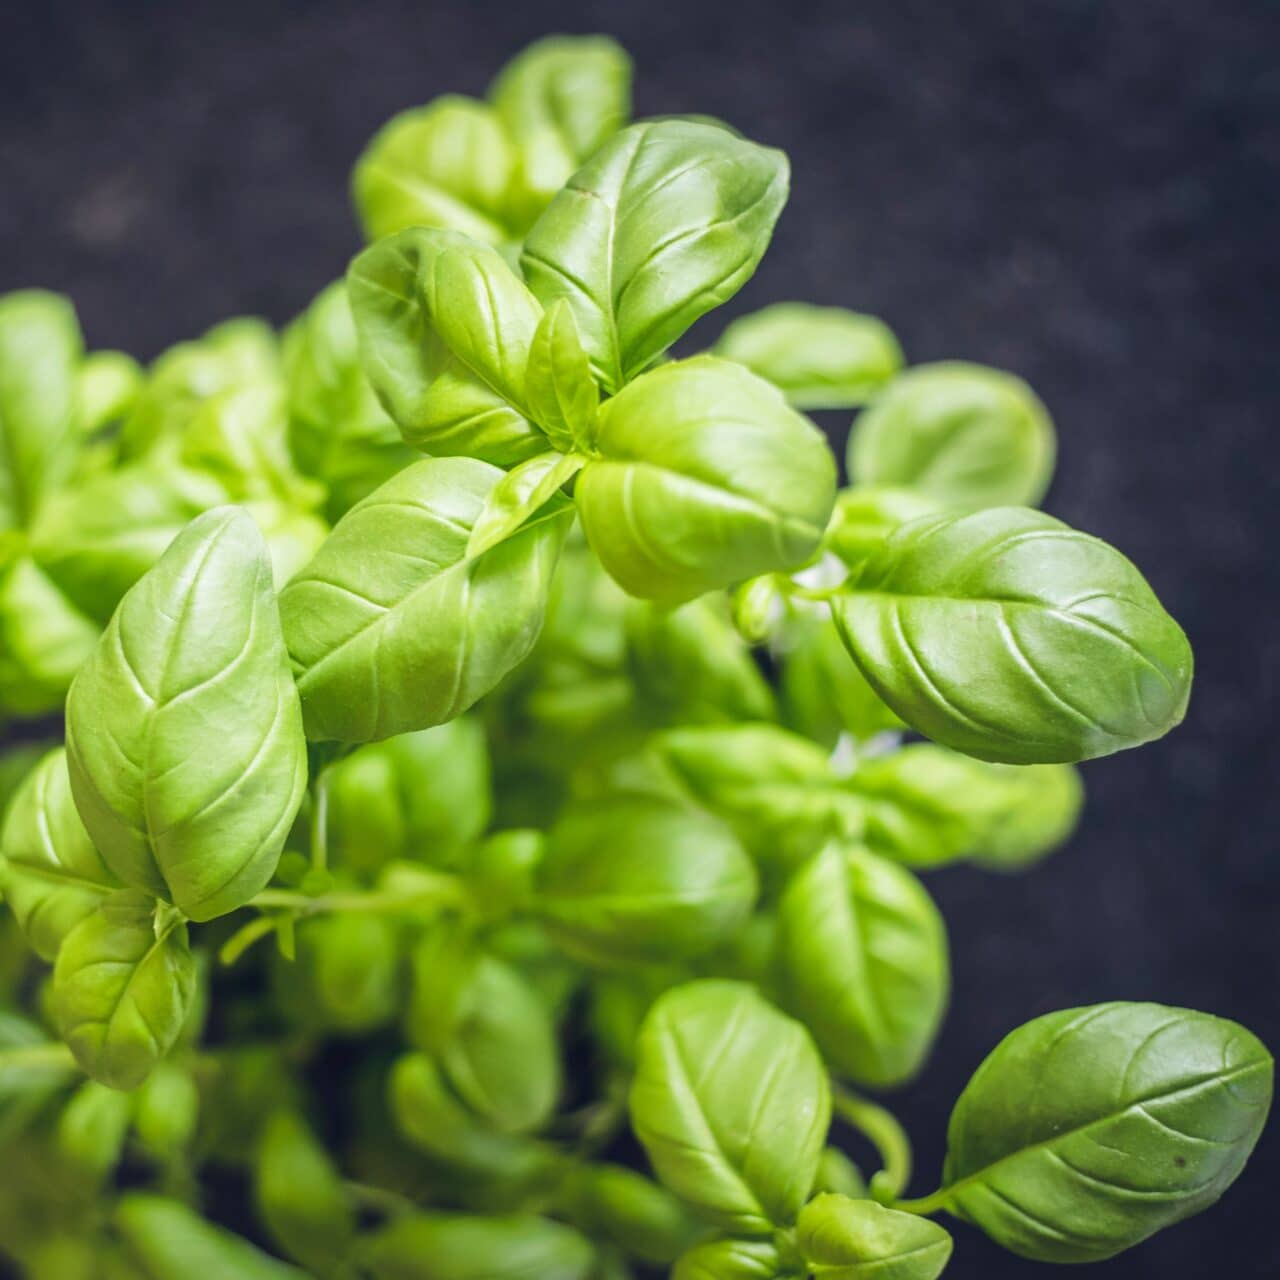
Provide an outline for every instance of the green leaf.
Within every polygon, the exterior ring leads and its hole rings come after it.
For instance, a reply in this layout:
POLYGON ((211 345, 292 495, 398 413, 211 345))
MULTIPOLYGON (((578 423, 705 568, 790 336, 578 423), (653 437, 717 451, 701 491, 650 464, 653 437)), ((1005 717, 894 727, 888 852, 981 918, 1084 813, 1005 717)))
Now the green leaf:
POLYGON ((741 363, 779 388, 791 404, 800 409, 849 409, 863 404, 900 371, 903 361, 902 350, 892 332, 877 318, 837 307, 820 307, 802 303, 778 303, 738 319, 727 328, 712 349, 716 355, 741 363))
POLYGON ((924 1218, 884 1207, 870 1200, 856 1200, 824 1193, 809 1203, 799 1215, 796 1244, 815 1280, 934 1280, 945 1271, 954 1244, 944 1228, 924 1218))
POLYGON ((899 731, 904 724, 874 691, 851 658, 830 616, 801 617, 788 629, 781 646, 781 691, 784 720, 790 728, 833 750, 842 732, 850 734, 857 743, 864 743, 880 734, 899 731))
POLYGON ((623 794, 573 806, 553 829, 538 872, 535 904, 554 939, 573 956, 589 964, 632 964, 688 957, 708 950, 735 933, 749 915, 759 889, 754 866, 728 828, 700 811, 660 796, 623 794))
POLYGON ((402 992, 400 939, 395 922, 384 915, 354 912, 318 916, 298 922, 295 935, 295 959, 273 955, 271 975, 275 1004, 291 1023, 308 1031, 350 1036, 366 1034, 392 1021, 398 1010, 402 992))
POLYGON ((727 1239, 704 1243, 694 1247, 679 1258, 671 1274, 671 1280, 792 1280, 800 1280, 801 1273, 785 1266, 776 1247, 769 1241, 727 1239))
POLYGON ((1106 1259, 1214 1203, 1238 1176, 1261 1132, 1271 1100, 1274 1062, 1262 1044, 1239 1024, 1196 1012, 1146 1003, 1112 1003, 1045 1014, 1015 1030, 987 1057, 964 1090, 952 1114, 942 1189, 933 1199, 1021 1256, 1051 1262, 1082 1262, 1106 1259))
POLYGON ((529 232, 520 261, 527 281, 545 307, 564 297, 573 309, 583 344, 604 390, 613 393, 643 370, 702 315, 732 297, 756 270, 788 193, 787 157, 710 125, 670 119, 634 125, 613 136, 569 181, 529 232))
POLYGON ((56 294, 33 290, 0 295, 0 529, 23 527, 31 522, 44 498, 68 475, 78 438, 77 376, 83 356, 83 344, 74 309, 68 300, 56 294))
POLYGON ((152 567, 186 525, 198 515, 229 500, 230 494, 215 477, 180 465, 169 458, 155 457, 92 477, 55 497, 44 509, 32 533, 32 551, 41 568, 79 610, 103 625, 108 621, 125 593, 152 567))
POLYGON ((354 1274, 344 1268, 344 1261, 356 1238, 355 1214, 339 1174, 327 1152, 298 1113, 279 1109, 268 1120, 257 1149, 254 1171, 254 1197, 258 1214, 274 1241, 286 1255, 321 1277, 354 1274))
POLYGON ((899 526, 909 521, 940 513, 944 506, 939 501, 919 491, 906 488, 860 486, 842 489, 837 495, 834 509, 824 537, 824 549, 829 550, 849 569, 856 569, 899 526))
POLYGON ((231 1232, 210 1223, 179 1201, 134 1191, 121 1198, 114 1211, 113 1221, 148 1280, 189 1280, 192 1275, 233 1277, 237 1280, 305 1280, 306 1273, 273 1258, 231 1232))
POLYGON ((171 1061, 161 1061, 134 1094, 133 1125, 142 1147, 159 1161, 169 1161, 188 1146, 195 1134, 200 1112, 200 1094, 195 1079, 188 1069, 171 1061))
POLYGON ((622 1250, 626 1255, 653 1264, 671 1264, 702 1232, 702 1228, 679 1200, 666 1190, 630 1168, 610 1163, 590 1164, 583 1162, 572 1169, 561 1192, 566 1216, 595 1240, 603 1239, 622 1250))
POLYGON ((498 254, 479 243, 453 233, 414 228, 379 242, 353 260, 346 279, 365 373, 408 444, 439 456, 467 455, 507 467, 546 450, 547 440, 522 409, 529 350, 542 313, 537 303, 498 254))
POLYGON ((331 860, 342 869, 370 878, 391 861, 410 860, 450 870, 468 862, 471 847, 489 825, 493 807, 490 755, 480 720, 464 716, 434 728, 397 736, 359 749, 333 767, 329 783, 329 839, 331 860))
POLYGON ((835 465, 821 432, 784 403, 776 389, 739 366, 708 356, 664 365, 639 379, 601 407, 597 438, 599 453, 580 473, 575 494, 586 537, 608 572, 631 594, 673 604, 767 571, 797 568, 817 550, 832 507, 835 490, 835 465))
POLYGON ((631 1122, 661 1181, 700 1212, 740 1235, 765 1235, 794 1221, 812 1186, 830 1122, 830 1093, 821 1060, 806 1030, 764 1001, 750 985, 723 981, 702 981, 679 987, 660 997, 647 1016, 639 1040, 636 1073, 631 1093, 631 1122))
POLYGON ((623 48, 605 36, 554 36, 537 41, 515 56, 500 73, 488 93, 498 115, 516 143, 520 156, 521 183, 527 207, 536 214, 579 168, 627 119, 630 113, 631 63, 623 48))
POLYGON ((532 417, 541 427, 554 447, 564 452, 594 448, 595 425, 600 399, 599 390, 582 346, 572 310, 566 300, 562 298, 553 302, 542 316, 529 349, 526 372, 526 395, 532 417))
POLYGON ((512 535, 543 508, 582 467, 586 459, 579 456, 547 452, 519 464, 504 475, 489 493, 485 505, 472 528, 467 548, 468 557, 477 557, 512 535))
POLYGON ((1077 772, 1067 765, 1008 766, 977 760, 928 744, 918 744, 860 763, 847 784, 864 804, 864 839, 871 849, 908 866, 931 868, 967 856, 1013 867, 1048 852, 1070 834, 1083 799, 1077 772))
POLYGON ((792 876, 779 905, 779 961, 787 1006, 804 1021, 834 1072, 855 1082, 879 1088, 902 1083, 919 1070, 934 1040, 946 1008, 950 982, 947 940, 943 919, 922 884, 907 870, 854 846, 833 842, 792 876))
POLYGON ((62 1052, 43 1027, 21 1015, 0 1008, 0 1144, 8 1149, 13 1139, 43 1112, 51 1097, 64 1089, 79 1074, 71 1055, 62 1052))
POLYGON ((727 823, 765 868, 787 870, 814 852, 832 835, 855 833, 861 824, 860 808, 833 774, 827 754, 810 741, 775 726, 744 724, 673 729, 654 736, 647 751, 677 790, 727 823))
POLYGON ((95 911, 108 893, 120 886, 92 844, 72 798, 64 748, 59 747, 45 755, 22 783, 8 807, 0 840, 0 889, 32 948, 43 960, 52 963, 65 936, 83 919, 95 911))
POLYGON ((517 157, 497 113, 485 104, 459 95, 444 95, 429 105, 395 115, 374 137, 359 158, 352 175, 353 197, 367 240, 374 241, 412 227, 448 228, 493 245, 503 244, 513 233, 507 222, 507 194, 516 176, 517 157))
POLYGON ((465 553, 471 530, 503 472, 476 459, 427 459, 404 470, 345 515, 315 558, 281 593, 279 610, 294 663, 308 737, 353 742, 368 741, 438 724, 456 717, 489 691, 530 652, 541 626, 549 583, 569 521, 569 505, 554 498, 537 520, 476 559, 465 553))
POLYGON ((1133 565, 1113 548, 1046 515, 1021 508, 997 508, 976 513, 919 520, 899 528, 859 569, 832 606, 846 644, 874 689, 901 718, 938 742, 983 759, 1013 763, 1068 762, 1101 756, 1157 738, 1181 721, 1189 694, 1192 664, 1189 642, 1133 565))
POLYGON ((77 373, 76 397, 77 403, 77 427, 82 438, 90 437, 117 423, 128 414, 145 381, 142 368, 132 356, 120 351, 104 350, 87 354, 77 373))
POLYGON ((360 363, 357 334, 345 283, 339 280, 325 289, 290 326, 284 335, 283 354, 289 423, 289 443, 298 469, 323 483, 328 488, 327 515, 332 522, 415 458, 413 452, 406 446, 395 423, 383 409, 360 363))
POLYGON ((58 1148, 97 1182, 111 1174, 122 1159, 133 1106, 131 1096, 92 1080, 79 1086, 71 1096, 58 1119, 56 1136, 58 1148))
POLYGON ((30 717, 59 711, 73 678, 97 641, 98 628, 68 600, 33 559, 23 555, 0 568, 0 714, 30 717))
POLYGON ((159 919, 154 901, 136 890, 119 890, 105 899, 98 911, 83 920, 65 937, 54 967, 53 1006, 60 1034, 90 1078, 119 1090, 135 1089, 170 1049, 180 1033, 195 988, 196 970, 188 945, 185 925, 174 914, 159 919))
POLYGON ((589 1280, 594 1264, 594 1252, 587 1240, 570 1227, 528 1214, 494 1217, 426 1214, 403 1216, 368 1238, 363 1255, 375 1280, 589 1280))
POLYGON ((814 1186, 814 1193, 829 1192, 853 1199, 865 1199, 869 1197, 868 1185, 862 1172, 846 1153, 836 1147, 828 1146, 823 1152, 814 1186))
POLYGON ((916 367, 899 376, 859 418, 849 442, 848 471, 858 484, 900 485, 915 488, 945 503, 969 507, 1034 505, 1042 498, 1052 474, 1056 447, 1053 423, 1041 402, 1022 380, 1000 371, 958 361, 916 367))
POLYGON ((265 544, 251 518, 236 508, 219 508, 194 520, 125 598, 73 686, 67 702, 67 747, 73 793, 85 825, 108 867, 125 883, 171 901, 193 920, 206 921, 242 905, 269 882, 305 790, 307 767, 301 717, 284 647, 265 544))

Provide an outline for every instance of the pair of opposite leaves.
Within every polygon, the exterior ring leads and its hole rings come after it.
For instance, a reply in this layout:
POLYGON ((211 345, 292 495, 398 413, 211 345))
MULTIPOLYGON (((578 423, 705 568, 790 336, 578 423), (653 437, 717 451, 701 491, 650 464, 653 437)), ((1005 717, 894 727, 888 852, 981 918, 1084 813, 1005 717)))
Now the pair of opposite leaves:
MULTIPOLYGON (((952 1114, 942 1188, 928 1203, 973 1222, 1002 1244, 1029 1258, 1060 1262, 1101 1261, 1214 1202, 1238 1175, 1260 1134, 1270 1102, 1273 1064, 1264 1047, 1246 1030, 1221 1018, 1149 1004, 1113 1003, 1045 1015, 1014 1031, 991 1053, 964 1090, 952 1114)), ((804 1028, 770 1007, 750 985, 706 980, 678 988, 659 998, 643 1024, 631 1100, 632 1123, 662 1181, 731 1237, 693 1250, 674 1271, 679 1280, 755 1280, 790 1274, 930 1280, 941 1273, 951 1250, 945 1231, 910 1214, 825 1196, 808 1204, 830 1123, 831 1099, 822 1061, 804 1028), (787 1258, 775 1233, 795 1228, 800 1258, 787 1258)))

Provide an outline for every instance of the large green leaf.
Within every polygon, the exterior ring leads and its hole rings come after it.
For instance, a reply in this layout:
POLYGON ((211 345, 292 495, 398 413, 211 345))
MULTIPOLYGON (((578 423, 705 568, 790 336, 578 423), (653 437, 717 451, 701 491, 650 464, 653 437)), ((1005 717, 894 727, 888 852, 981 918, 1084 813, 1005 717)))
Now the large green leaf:
POLYGON ((836 307, 820 307, 802 303, 778 303, 732 322, 713 347, 715 354, 745 365, 783 391, 790 403, 801 409, 853 408, 863 403, 896 375, 903 363, 902 350, 890 329, 877 318, 836 307))
POLYGON ((545 307, 562 296, 572 306, 585 349, 606 391, 615 392, 644 369, 702 315, 732 297, 756 270, 788 193, 788 164, 782 152, 761 147, 714 125, 676 119, 636 124, 615 135, 570 179, 528 234, 521 259, 525 277, 545 307))
POLYGON ((472 528, 503 471, 474 459, 439 458, 421 461, 394 477, 344 516, 312 562, 281 592, 280 607, 285 635, 295 666, 308 737, 353 742, 368 741, 438 724, 457 716, 490 690, 529 653, 541 627, 549 583, 569 521, 569 505, 557 497, 517 533, 474 559, 466 554, 472 528))
POLYGON ((971 507, 1036 504, 1042 497, 1052 474, 1055 452, 1054 426, 1044 406, 1025 383, 1011 375, 973 364, 952 362, 914 367, 897 378, 858 419, 849 443, 848 471, 858 484, 909 486, 949 504, 971 507))
POLYGON ((862 565, 832 604, 845 641, 876 692, 906 721, 936 741, 980 758, 1013 763, 1068 762, 1104 755, 1160 737, 1183 718, 1190 690, 1192 659, 1188 641, 1132 563, 1108 545, 1043 514, 1022 508, 996 508, 971 514, 920 519, 898 528, 862 565))
POLYGON ((71 793, 64 748, 49 752, 24 780, 7 808, 0 845, 0 889, 35 952, 52 963, 64 938, 79 922, 98 908, 106 894, 121 886, 95 849, 75 807, 71 793))
POLYGON ((89 660, 77 676, 68 699, 67 743, 73 793, 86 827, 107 865, 125 883, 171 901, 193 920, 205 921, 241 906, 270 880, 305 789, 307 767, 300 711, 281 632, 265 543, 251 519, 238 508, 218 508, 192 521, 150 572, 127 594, 89 660))
POLYGON ((118 890, 104 901, 96 912, 85 917, 65 938, 58 954, 53 977, 53 1009, 60 1034, 88 1076, 116 1089, 128 1090, 137 1087, 175 1044, 184 1024, 196 984, 195 963, 188 947, 186 926, 172 910, 158 918, 155 901, 137 890, 118 890))
POLYGON ((683 985, 661 996, 648 1013, 641 1032, 630 1106, 633 1127, 662 1182, 696 1209, 737 1234, 768 1236, 777 1227, 791 1225, 812 1187, 830 1123, 830 1092, 822 1062, 805 1028, 774 1009, 748 984, 710 980, 683 985))
POLYGON ((858 848, 834 842, 793 875, 780 902, 778 954, 782 985, 790 1009, 805 1022, 834 1071, 858 1083, 881 1088, 903 1082, 918 1071, 941 1024, 949 992, 949 965, 946 932, 940 913, 919 881, 907 870, 858 848))
POLYGON ((1013 1031, 981 1065, 959 1098, 951 1119, 942 1191, 934 1198, 1021 1256, 1054 1263, 1104 1260, 1214 1203, 1236 1178, 1258 1139, 1270 1104, 1273 1075, 1272 1057, 1253 1035, 1235 1023, 1204 1014, 1156 1005, 1117 1002, 1047 1014, 1013 1031))
POLYGON ((598 452, 579 475, 575 495, 587 539, 608 572, 631 594, 674 604, 761 573, 798 568, 817 551, 835 498, 835 464, 822 433, 787 405, 777 390, 739 365, 706 356, 665 365, 641 377, 601 407, 597 431, 598 452))

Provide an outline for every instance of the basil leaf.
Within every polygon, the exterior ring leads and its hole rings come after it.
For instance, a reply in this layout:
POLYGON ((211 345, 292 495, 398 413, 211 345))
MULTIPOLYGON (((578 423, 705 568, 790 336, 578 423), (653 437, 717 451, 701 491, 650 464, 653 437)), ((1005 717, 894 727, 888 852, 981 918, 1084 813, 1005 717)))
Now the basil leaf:
POLYGON ((198 1087, 190 1071, 168 1060, 158 1063, 133 1096, 133 1125, 142 1148, 160 1161, 171 1160, 188 1146, 195 1133, 199 1118, 200 1096, 198 1087))
POLYGON ((108 893, 120 886, 94 847, 72 800, 64 748, 47 753, 22 783, 8 806, 0 839, 0 889, 31 946, 42 959, 52 963, 65 936, 83 919, 94 912, 108 893))
POLYGON ((382 407, 360 364, 357 333, 345 284, 339 280, 324 290, 285 332, 283 347, 291 451, 299 470, 323 483, 329 492, 325 513, 332 522, 415 458, 390 417, 382 407))
POLYGON ((803 409, 852 408, 861 405, 898 373, 904 361, 901 349, 891 330, 879 319, 837 307, 821 307, 795 302, 775 304, 732 322, 712 348, 715 355, 741 363, 779 388, 793 406, 803 409))
MULTIPOLYGON (((722 598, 703 597, 671 611, 642 601, 628 601, 625 612, 629 668, 640 696, 637 714, 658 725, 773 720, 776 714, 772 690, 730 621, 722 598)), ((845 667, 851 665, 841 648, 845 667)))
POLYGON ((835 498, 835 468, 824 438, 811 423, 789 408, 776 390, 741 367, 709 356, 664 365, 640 378, 602 406, 598 421, 598 456, 579 475, 575 494, 586 537, 608 572, 631 594, 674 604, 761 573, 798 567, 817 550, 835 498))
POLYGON ((634 125, 615 135, 571 178, 528 233, 520 260, 526 280, 545 307, 564 297, 573 309, 584 348, 604 389, 612 394, 643 370, 703 314, 732 297, 756 270, 787 196, 789 171, 785 156, 710 125, 668 119, 634 125))
POLYGON ((920 1069, 941 1024, 950 990, 947 936, 941 915, 921 883, 907 870, 858 848, 832 843, 793 875, 779 904, 779 963, 788 1006, 806 1024, 834 1072, 861 1084, 882 1088, 906 1081, 920 1069))
POLYGON ((428 730, 400 735, 359 749, 333 767, 329 783, 329 839, 331 859, 345 870, 370 878, 389 862, 407 859, 450 870, 468 863, 472 846, 489 826, 493 808, 490 756, 484 732, 479 720, 464 716, 428 730))
POLYGON ((557 299, 543 314, 529 348, 526 375, 526 395, 532 417, 542 428, 555 448, 565 452, 592 448, 600 395, 578 333, 572 310, 564 299, 557 299))
POLYGON ((473 525, 467 548, 468 556, 475 557, 509 537, 546 505, 581 468, 585 460, 579 456, 547 452, 519 464, 504 475, 489 493, 483 509, 473 525))
POLYGON ((869 1197, 868 1184, 861 1170, 843 1151, 829 1145, 823 1152, 814 1186, 814 1193, 829 1192, 852 1199, 865 1199, 869 1197))
POLYGON ((1052 474, 1056 447, 1053 423, 1041 402, 1022 380, 997 370, 959 362, 917 366, 901 375, 860 415, 849 443, 848 472, 860 484, 909 486, 949 504, 973 507, 1035 504, 1042 498, 1052 474))
POLYGON ((507 194, 516 175, 517 156, 497 114, 487 105, 459 95, 445 95, 427 106, 397 114, 374 136, 357 162, 352 177, 352 193, 367 241, 375 241, 415 226, 451 229, 495 246, 504 243, 513 232, 507 221, 507 194))
POLYGON ((781 693, 785 724, 830 750, 834 748, 842 732, 850 734, 856 742, 865 742, 882 733, 894 733, 904 726, 900 718, 884 703, 852 661, 836 627, 829 617, 803 617, 791 626, 782 643, 781 693))
POLYGON ((219 508, 194 520, 125 598, 71 689, 67 713, 67 747, 72 787, 81 816, 104 861, 123 882, 171 901, 193 920, 205 921, 240 907, 269 882, 304 793, 307 769, 301 717, 282 638, 265 545, 250 517, 236 508, 219 508))
POLYGON ((867 559, 832 605, 845 642, 874 689, 902 718, 934 740, 980 758, 1013 763, 1068 762, 1102 756, 1159 737, 1181 721, 1189 695, 1192 661, 1188 641, 1133 565, 1112 547, 1040 513, 1018 508, 995 508, 988 511, 914 521, 896 531, 867 559))
POLYGON ((213 477, 158 457, 97 475, 55 497, 44 509, 32 532, 32 551, 40 567, 78 609, 104 626, 126 592, 152 567, 186 525, 198 515, 229 500, 228 491, 213 477))
POLYGON ((547 439, 524 412, 524 381, 530 347, 541 316, 539 306, 497 253, 456 234, 414 228, 379 242, 353 260, 346 282, 358 334, 361 358, 367 377, 408 443, 438 456, 469 455, 506 467, 547 449, 547 439), (491 299, 490 288, 503 299, 500 314, 491 299))
POLYGON ((800 1272, 784 1266, 777 1249, 771 1242, 760 1240, 737 1240, 727 1239, 704 1243, 693 1248, 679 1258, 671 1274, 671 1280, 790 1280, 800 1280, 800 1272))
POLYGON ((1034 765, 1020 767, 1012 778, 1009 804, 983 834, 981 842, 970 856, 981 865, 995 870, 1020 870, 1043 857, 1068 839, 1076 827, 1084 802, 1084 788, 1079 772, 1070 765, 1034 765))
POLYGON ((147 1280, 188 1280, 193 1274, 211 1276, 233 1276, 238 1280, 304 1280, 306 1273, 275 1259, 234 1234, 208 1222, 179 1201, 140 1192, 132 1192, 121 1198, 114 1210, 113 1221, 147 1280))
POLYGON ((56 1137, 58 1149, 99 1185, 111 1175, 123 1157, 133 1104, 129 1095, 91 1080, 79 1086, 69 1099, 58 1118, 56 1137))
POLYGON ((81 921, 62 941, 53 974, 53 1007, 60 1034, 87 1075, 115 1089, 134 1089, 171 1049, 181 1031, 194 991, 196 975, 184 924, 173 914, 157 920, 155 902, 137 890, 119 890, 105 899, 98 910, 81 921))
POLYGON ((587 1240, 570 1227, 528 1214, 494 1217, 426 1214, 402 1216, 367 1239, 363 1255, 375 1280, 588 1280, 594 1265, 594 1252, 587 1240))
POLYGON ((143 369, 133 357, 121 351, 101 350, 86 355, 78 370, 76 383, 77 427, 82 438, 89 438, 118 423, 128 414, 144 383, 143 369))
POLYGON ((276 1007, 292 1024, 307 1031, 349 1036, 365 1034, 392 1021, 399 1008, 402 993, 400 939, 394 920, 372 913, 320 915, 297 923, 295 938, 296 956, 291 960, 277 954, 272 957, 271 986, 276 1007))
POLYGON ((744 725, 676 728, 654 736, 647 751, 677 790, 727 823, 747 848, 767 869, 789 869, 811 854, 832 835, 856 832, 861 823, 861 808, 834 776, 826 753, 810 741, 771 725, 744 725))
POLYGON ((67 476, 74 453, 77 434, 77 374, 83 355, 83 343, 73 307, 68 300, 56 294, 32 290, 0 296, 0 529, 23 527, 31 522, 45 496, 67 476))
POLYGON ((798 1220, 796 1242, 812 1276, 821 1280, 934 1280, 944 1272, 952 1252, 953 1242, 944 1228, 922 1217, 884 1207, 872 1201, 851 1199, 826 1193, 815 1198, 802 1211, 798 1220))
POLYGON ((59 711, 74 676, 97 642, 98 628, 74 606, 34 561, 24 554, 0 569, 0 713, 19 716, 36 716, 59 711))
POLYGON ((594 1239, 602 1239, 619 1248, 625 1255, 653 1264, 671 1264, 703 1231, 682 1203, 669 1192, 630 1168, 608 1163, 590 1165, 583 1163, 571 1171, 561 1192, 566 1216, 594 1239))
POLYGON ((646 1018, 639 1038, 636 1073, 631 1094, 632 1125, 662 1182, 693 1207, 733 1232, 767 1236, 775 1227, 793 1222, 812 1186, 830 1122, 830 1093, 822 1063, 806 1030, 765 1002, 750 985, 723 981, 702 981, 679 987, 659 998, 646 1018))
POLYGON ((1235 1023, 1188 1010, 1117 1002, 1047 1014, 1015 1030, 987 1057, 964 1090, 952 1113, 940 1203, 1022 1257, 1052 1262, 1083 1262, 1106 1259, 1214 1203, 1238 1176, 1263 1127, 1272 1093, 1273 1059, 1253 1035, 1235 1023))
POLYGON ((555 36, 536 41, 514 57, 502 70, 488 93, 496 111, 518 147, 526 206, 536 214, 574 173, 627 119, 630 113, 631 63, 623 48, 604 36, 555 36))
POLYGON ((280 594, 280 611, 297 678, 308 737, 349 742, 369 741, 452 720, 490 690, 530 652, 541 626, 549 583, 569 520, 568 504, 553 498, 539 518, 476 559, 465 553, 472 527, 503 472, 478 460, 441 458, 421 461, 394 477, 344 516, 314 559, 280 594))
POLYGON ((254 1167, 254 1196, 258 1213, 275 1243, 288 1255, 317 1276, 349 1276, 355 1273, 344 1266, 344 1260, 356 1237, 356 1217, 340 1177, 325 1148, 299 1114, 281 1109, 269 1118, 258 1147, 254 1167))
POLYGON ((848 569, 856 569, 899 526, 909 521, 941 513, 944 504, 920 491, 906 488, 860 486, 841 490, 837 495, 834 509, 824 537, 824 549, 831 551, 848 569))
POLYGON ((697 810, 658 796, 619 795, 572 807, 553 829, 537 877, 536 906, 553 938, 574 957, 591 964, 638 963, 685 957, 706 951, 735 932, 749 915, 758 891, 755 868, 727 827, 697 810))

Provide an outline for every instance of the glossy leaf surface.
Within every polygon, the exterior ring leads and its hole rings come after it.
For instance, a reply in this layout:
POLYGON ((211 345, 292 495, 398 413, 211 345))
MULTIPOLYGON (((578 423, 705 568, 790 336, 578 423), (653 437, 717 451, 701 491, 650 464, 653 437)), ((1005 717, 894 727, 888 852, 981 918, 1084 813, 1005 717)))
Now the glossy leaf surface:
POLYGON ((814 1280, 935 1280, 945 1269, 952 1253, 952 1241, 944 1228, 924 1218, 887 1208, 869 1200, 853 1200, 837 1195, 821 1195, 805 1206, 798 1221, 796 1242, 814 1280))

